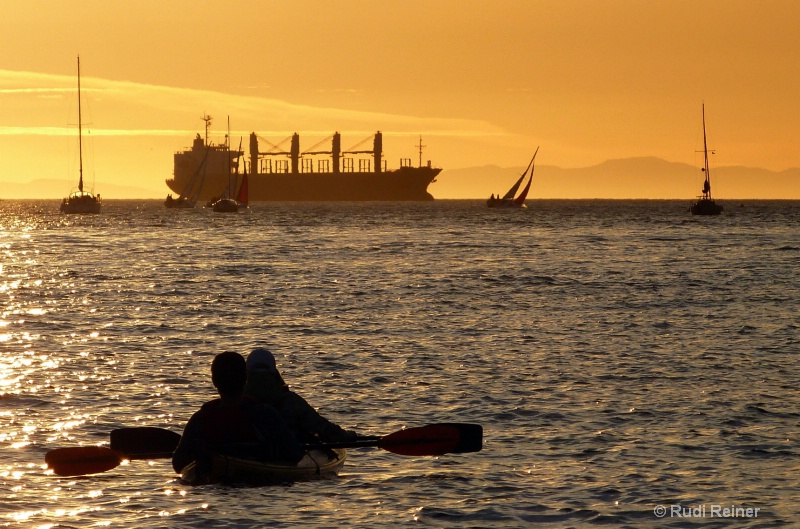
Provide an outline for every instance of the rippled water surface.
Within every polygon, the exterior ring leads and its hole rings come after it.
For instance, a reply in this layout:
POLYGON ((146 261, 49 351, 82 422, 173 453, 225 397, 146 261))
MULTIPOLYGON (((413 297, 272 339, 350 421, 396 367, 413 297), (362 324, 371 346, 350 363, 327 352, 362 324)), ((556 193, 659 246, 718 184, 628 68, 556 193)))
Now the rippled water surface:
POLYGON ((240 214, 166 210, 159 201, 109 201, 99 216, 60 216, 57 203, 1 201, 0 212, 0 526, 41 527, 528 527, 760 527, 799 526, 800 336, 800 202, 729 203, 720 218, 691 217, 683 201, 531 201, 525 211, 495 211, 474 200, 399 204, 257 204, 240 214), (215 397, 209 374, 210 359, 225 349, 245 353, 259 345, 273 350, 286 380, 327 416, 344 426, 373 436, 434 422, 475 422, 484 426, 484 451, 431 458, 398 456, 378 449, 354 449, 337 479, 258 488, 210 486, 190 488, 177 481, 168 460, 136 461, 101 474, 77 478, 57 478, 44 469, 44 454, 52 448, 107 443, 112 428, 147 424, 179 431, 201 403, 215 397), (728 519, 716 506, 742 508, 728 519))

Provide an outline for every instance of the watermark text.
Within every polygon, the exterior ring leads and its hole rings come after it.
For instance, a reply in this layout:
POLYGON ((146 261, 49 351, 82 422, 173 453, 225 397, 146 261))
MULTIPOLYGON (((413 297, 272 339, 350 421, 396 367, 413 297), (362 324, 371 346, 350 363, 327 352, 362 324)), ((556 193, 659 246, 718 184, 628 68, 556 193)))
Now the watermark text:
POLYGON ((667 517, 674 518, 757 518, 762 509, 757 507, 749 507, 733 504, 702 504, 687 506, 679 504, 674 504, 670 505, 658 505, 654 507, 653 511, 656 517, 661 518, 667 517))

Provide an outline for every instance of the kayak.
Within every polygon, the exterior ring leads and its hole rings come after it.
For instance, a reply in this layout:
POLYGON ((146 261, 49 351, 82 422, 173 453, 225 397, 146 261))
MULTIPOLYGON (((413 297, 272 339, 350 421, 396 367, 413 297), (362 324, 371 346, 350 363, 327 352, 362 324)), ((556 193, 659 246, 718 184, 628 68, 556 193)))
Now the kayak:
POLYGON ((295 465, 261 461, 225 455, 216 455, 212 457, 212 462, 210 476, 202 474, 197 470, 195 462, 190 463, 181 471, 181 480, 189 485, 200 485, 214 483, 230 483, 263 484, 289 482, 309 480, 336 476, 346 461, 347 453, 346 449, 334 449, 318 450, 308 450, 303 458, 295 465))

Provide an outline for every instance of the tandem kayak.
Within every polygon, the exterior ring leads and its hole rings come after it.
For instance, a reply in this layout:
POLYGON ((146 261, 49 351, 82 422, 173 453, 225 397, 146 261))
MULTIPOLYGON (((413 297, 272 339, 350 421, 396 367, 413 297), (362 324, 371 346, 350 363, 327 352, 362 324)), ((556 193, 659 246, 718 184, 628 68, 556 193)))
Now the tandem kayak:
POLYGON ((316 479, 335 476, 345 463, 348 452, 344 449, 328 449, 324 450, 311 450, 295 465, 259 461, 232 456, 220 455, 213 456, 210 475, 198 472, 195 462, 190 463, 181 471, 181 480, 190 485, 201 485, 213 483, 229 483, 262 484, 290 482, 316 479))

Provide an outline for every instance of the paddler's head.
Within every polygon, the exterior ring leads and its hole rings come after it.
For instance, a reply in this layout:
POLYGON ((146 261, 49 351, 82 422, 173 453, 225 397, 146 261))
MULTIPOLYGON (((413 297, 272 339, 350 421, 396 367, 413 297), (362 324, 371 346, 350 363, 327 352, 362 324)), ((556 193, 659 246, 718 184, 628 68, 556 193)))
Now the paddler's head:
POLYGON ((250 371, 258 369, 262 369, 269 372, 277 372, 276 363, 274 356, 270 351, 264 348, 255 348, 248 356, 246 363, 247 370, 250 371))
POLYGON ((266 381, 281 388, 286 387, 281 375, 276 366, 276 361, 273 354, 268 350, 264 348, 256 348, 248 355, 246 363, 248 374, 256 374, 256 379, 262 382, 266 381))
POLYGON ((218 354, 214 359, 211 366, 212 376, 212 382, 222 397, 235 397, 242 393, 247 379, 247 373, 245 359, 238 353, 229 351, 218 354))

